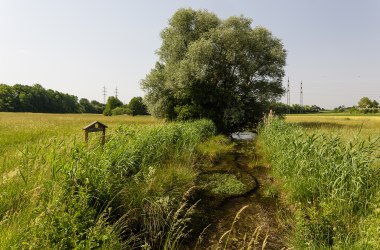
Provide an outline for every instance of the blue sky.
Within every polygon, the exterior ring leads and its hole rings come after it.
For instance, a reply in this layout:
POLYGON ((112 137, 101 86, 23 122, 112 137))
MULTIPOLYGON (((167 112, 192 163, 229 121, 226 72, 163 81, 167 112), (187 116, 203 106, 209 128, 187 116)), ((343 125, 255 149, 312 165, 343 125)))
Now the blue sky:
POLYGON ((380 1, 376 0, 351 1, 337 0, 289 0, 285 1, 275 0, 250 1, 246 0, 185 0, 181 1, 165 0, 160 1, 82 0, 0 0, 0 83, 13 84, 17 83, 26 84, 40 83, 44 87, 76 95, 76 96, 103 101, 102 88, 106 85, 108 96, 113 95, 116 87, 123 102, 127 102, 134 96, 143 95, 138 82, 151 70, 157 58, 155 52, 160 46, 161 42, 159 32, 166 27, 169 19, 178 8, 188 7, 199 9, 206 9, 224 18, 234 15, 243 15, 253 19, 253 26, 259 25, 265 27, 282 40, 288 53, 286 70, 285 85, 289 76, 291 85, 291 103, 299 103, 299 83, 303 80, 304 90, 304 104, 315 104, 322 107, 331 108, 340 105, 352 106, 363 96, 380 101, 380 1))

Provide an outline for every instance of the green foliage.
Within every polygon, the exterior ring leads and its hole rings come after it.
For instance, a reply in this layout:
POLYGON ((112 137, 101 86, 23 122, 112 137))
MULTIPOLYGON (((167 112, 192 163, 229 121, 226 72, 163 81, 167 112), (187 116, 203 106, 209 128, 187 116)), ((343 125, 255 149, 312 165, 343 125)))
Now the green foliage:
POLYGON ((252 126, 258 122, 269 101, 279 98, 284 92, 281 83, 284 71, 286 53, 280 40, 276 38, 267 30, 261 27, 251 28, 251 20, 243 17, 231 17, 225 20, 221 20, 215 15, 206 11, 195 11, 191 9, 180 9, 172 17, 169 22, 169 26, 161 32, 162 44, 158 52, 161 59, 142 82, 142 87, 146 92, 145 99, 151 114, 171 120, 185 120, 201 118, 207 118, 213 120, 219 131, 227 133, 246 127, 252 126))
POLYGON ((94 113, 101 114, 103 111, 105 107, 105 105, 100 103, 96 101, 91 101, 90 103, 88 99, 83 98, 79 100, 79 102, 80 108, 82 113, 94 113))
POLYGON ((370 108, 378 108, 378 102, 375 100, 371 101, 368 97, 363 97, 359 100, 358 105, 359 108, 365 108, 363 109, 370 108))
POLYGON ((41 85, 37 84, 32 85, 32 86, 17 84, 13 86, 9 86, 4 84, 0 84, 0 112, 28 112, 51 113, 77 113, 81 112, 88 113, 101 113, 105 106, 95 101, 90 102, 86 99, 81 99, 78 103, 78 99, 76 96, 63 93, 49 89, 44 89, 41 85))
POLYGON ((289 114, 303 114, 314 113, 318 113, 323 110, 323 109, 315 105, 310 106, 308 105, 302 106, 298 104, 289 105, 282 103, 276 102, 270 104, 270 110, 271 108, 273 112, 278 115, 289 114))
POLYGON ((111 113, 113 116, 118 115, 130 114, 133 112, 127 107, 129 106, 125 106, 123 107, 117 107, 113 109, 112 109, 111 113))
POLYGON ((130 101, 128 105, 129 111, 131 115, 135 116, 136 115, 146 115, 148 114, 147 110, 147 106, 144 103, 142 97, 133 97, 130 101))
POLYGON ((355 108, 355 112, 360 113, 368 114, 369 113, 377 113, 380 111, 380 107, 378 102, 375 100, 371 100, 367 97, 363 97, 359 100, 358 105, 356 110, 355 108))
POLYGON ((206 159, 207 159, 211 162, 213 162, 217 160, 220 156, 228 153, 232 151, 232 150, 235 145, 226 137, 222 135, 219 135, 212 137, 208 140, 198 145, 197 149, 202 156, 206 159))
POLYGON ((107 103, 103 112, 103 114, 107 116, 111 116, 112 114, 112 110, 118 107, 122 107, 123 105, 123 103, 118 99, 116 97, 110 96, 107 101, 107 103))
POLYGON ((236 176, 232 174, 220 173, 213 173, 211 174, 206 174, 202 175, 200 183, 202 186, 202 184, 206 186, 211 192, 217 195, 230 196, 236 196, 244 194, 247 190, 247 187, 239 180, 238 180, 236 176))
POLYGON ((111 225, 107 222, 106 213, 98 215, 95 209, 90 204, 91 199, 88 190, 83 187, 74 187, 78 189, 76 190, 72 187, 67 187, 66 192, 61 195, 58 200, 51 202, 48 208, 41 213, 35 220, 30 232, 30 238, 22 244, 34 249, 43 249, 41 248, 56 249, 119 249, 122 244, 118 234, 114 230, 111 225))
POLYGON ((279 190, 274 186, 273 185, 269 186, 264 190, 263 195, 265 197, 273 198, 277 198, 279 194, 279 190))
POLYGON ((282 180, 283 185, 293 203, 297 204, 297 223, 295 233, 295 245, 300 248, 321 248, 328 247, 345 249, 355 246, 362 250, 366 245, 358 246, 363 242, 370 241, 370 238, 364 239, 359 226, 360 222, 374 215, 376 211, 373 207, 378 204, 375 198, 380 186, 378 181, 380 174, 378 151, 380 142, 379 138, 363 140, 357 138, 353 138, 347 142, 342 141, 339 136, 332 134, 315 133, 309 134, 298 127, 286 124, 282 120, 275 119, 268 121, 260 131, 259 138, 261 147, 263 147, 265 154, 272 164, 275 175, 282 180))
POLYGON ((15 96, 15 92, 14 89, 10 86, 4 84, 0 84, 0 111, 15 111, 16 107, 16 101, 14 97, 15 96))
POLYGON ((2 179, 0 193, 0 248, 9 249, 21 249, 25 248, 38 249, 127 249, 145 247, 151 249, 168 249, 179 248, 180 243, 189 231, 188 227, 190 207, 182 203, 182 196, 193 184, 195 176, 194 164, 197 158, 197 145, 216 133, 212 121, 202 120, 190 123, 175 123, 152 126, 130 125, 121 127, 107 136, 107 143, 101 147, 98 141, 91 141, 87 144, 75 142, 67 145, 61 141, 50 141, 46 144, 33 144, 20 153, 21 160, 17 163, 19 176, 2 179))

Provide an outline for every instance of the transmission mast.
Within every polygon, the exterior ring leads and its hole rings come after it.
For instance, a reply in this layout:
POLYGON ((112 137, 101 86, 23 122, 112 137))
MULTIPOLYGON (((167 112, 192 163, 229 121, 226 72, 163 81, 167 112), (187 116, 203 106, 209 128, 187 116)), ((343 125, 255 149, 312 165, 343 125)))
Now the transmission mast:
POLYGON ((115 93, 115 97, 118 98, 118 88, 116 86, 115 93))
POLYGON ((287 92, 286 90, 287 94, 287 104, 288 112, 290 115, 290 88, 289 77, 288 77, 287 92))
POLYGON ((106 95, 107 91, 106 93, 106 88, 107 87, 103 86, 103 103, 106 104, 106 95))
POLYGON ((302 82, 301 80, 300 91, 300 106, 303 107, 303 89, 302 82))
POLYGON ((289 78, 288 76, 287 90, 287 105, 290 105, 290 87, 289 78))

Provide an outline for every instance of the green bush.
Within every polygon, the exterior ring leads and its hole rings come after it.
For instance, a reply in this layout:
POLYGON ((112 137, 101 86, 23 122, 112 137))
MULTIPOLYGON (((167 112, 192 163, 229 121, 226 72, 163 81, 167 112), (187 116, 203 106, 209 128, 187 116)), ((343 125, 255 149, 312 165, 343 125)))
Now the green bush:
POLYGON ((127 114, 129 115, 133 112, 127 107, 117 107, 113 109, 112 109, 111 113, 113 116, 118 115, 122 115, 127 114))

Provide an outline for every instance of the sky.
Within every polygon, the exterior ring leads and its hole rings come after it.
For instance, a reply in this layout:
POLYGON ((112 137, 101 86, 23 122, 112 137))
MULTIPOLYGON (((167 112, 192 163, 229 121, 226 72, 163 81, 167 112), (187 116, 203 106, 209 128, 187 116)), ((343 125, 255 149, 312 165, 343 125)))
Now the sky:
MULTIPOLYGON (((223 19, 236 15, 242 15, 253 19, 252 27, 263 26, 270 30, 273 35, 281 39, 287 52, 287 64, 285 68, 284 87, 289 76, 292 105, 300 102, 299 88, 302 80, 304 93, 304 105, 317 105, 324 108, 333 108, 341 105, 350 106, 355 105, 363 95, 380 102, 380 0, 320 0, 316 1, 308 0, 177 0, 64 0, 0 0, 0 83, 12 85, 17 83, 28 85, 39 83, 45 88, 56 90, 92 100, 103 102, 103 87, 106 86, 107 96, 114 95, 117 87, 119 99, 125 103, 135 96, 144 96, 143 92, 140 88, 140 82, 153 67, 158 58, 155 53, 161 44, 160 33, 168 24, 170 17, 180 8, 207 9, 223 19)), ((286 103, 286 96, 281 100, 286 103)))

